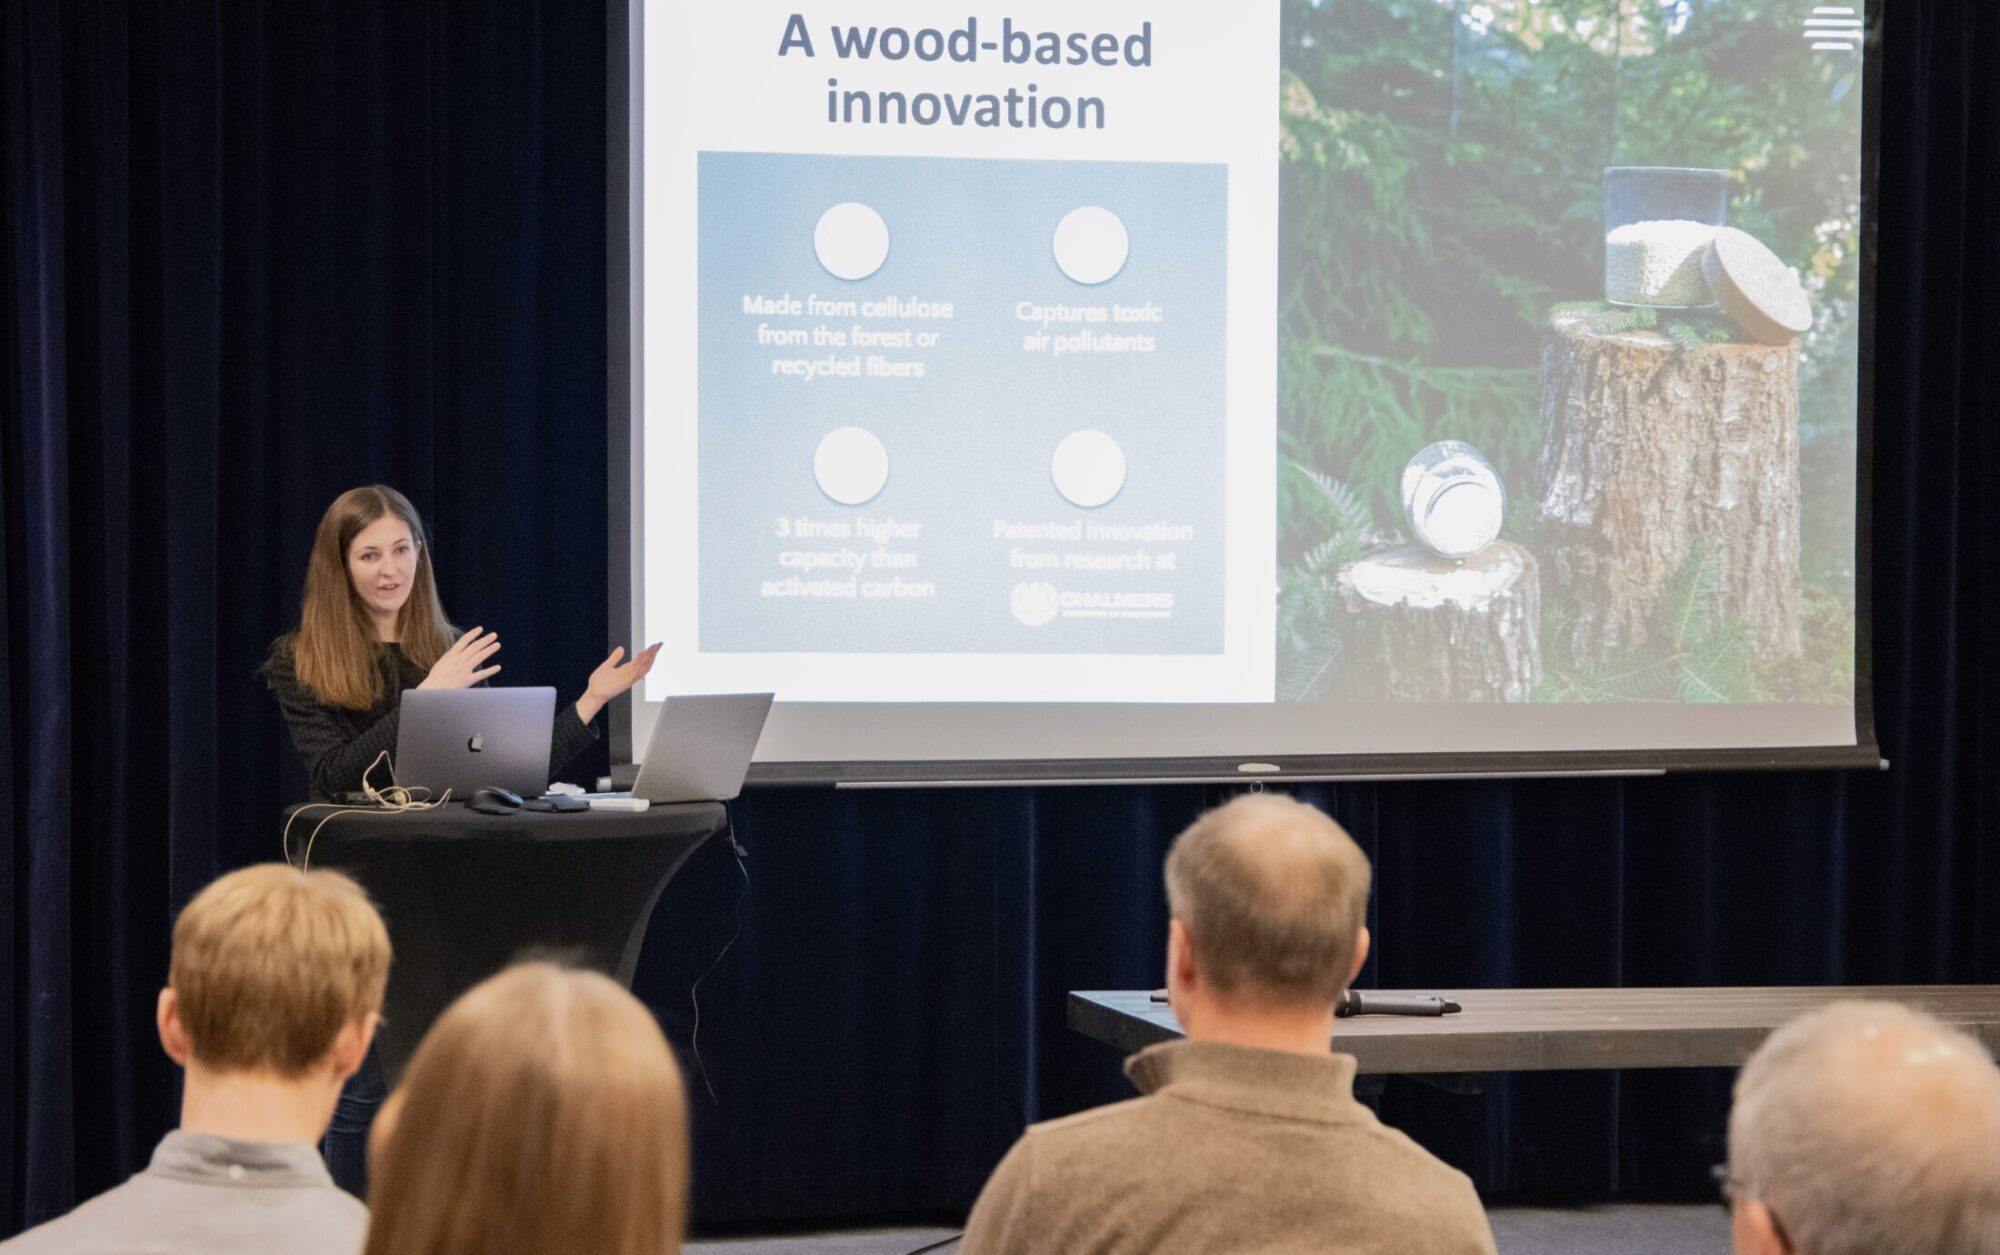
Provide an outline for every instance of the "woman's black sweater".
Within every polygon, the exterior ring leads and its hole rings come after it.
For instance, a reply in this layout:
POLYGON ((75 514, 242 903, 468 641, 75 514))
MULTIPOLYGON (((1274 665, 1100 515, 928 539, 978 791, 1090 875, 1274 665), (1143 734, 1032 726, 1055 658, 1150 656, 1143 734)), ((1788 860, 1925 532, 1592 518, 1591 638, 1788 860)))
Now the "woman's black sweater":
MULTIPOLYGON (((326 800, 361 789, 363 772, 385 751, 395 754, 401 694, 423 682, 427 672, 405 656, 398 645, 392 643, 381 646, 384 695, 370 708, 355 710, 325 704, 296 675, 291 637, 278 640, 260 671, 280 703, 295 747, 306 768, 313 799, 326 800)), ((552 779, 598 737, 596 732, 579 718, 573 703, 562 706, 554 720, 549 773, 552 779)), ((388 772, 379 770, 371 779, 378 789, 389 784, 388 772)))

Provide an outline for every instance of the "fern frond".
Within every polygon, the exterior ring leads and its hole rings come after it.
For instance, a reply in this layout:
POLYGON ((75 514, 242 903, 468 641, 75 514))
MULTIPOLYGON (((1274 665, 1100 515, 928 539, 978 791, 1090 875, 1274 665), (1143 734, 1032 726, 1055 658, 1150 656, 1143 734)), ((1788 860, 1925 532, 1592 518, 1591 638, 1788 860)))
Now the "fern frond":
POLYGON ((1676 694, 1682 701, 1692 703, 1732 703, 1754 699, 1754 687, 1749 677, 1752 660, 1747 631, 1739 624, 1731 622, 1701 643, 1701 648, 1684 659, 1676 685, 1676 694))
POLYGON ((1575 677, 1579 685, 1598 695, 1596 701, 1643 701, 1656 699, 1664 692, 1669 691, 1674 683, 1680 660, 1677 655, 1663 655, 1656 651, 1643 649, 1623 653, 1596 667, 1586 669, 1575 677))
POLYGON ((1307 551, 1300 559, 1299 568, 1303 573, 1313 576, 1323 576, 1326 572, 1339 568, 1342 551, 1348 547, 1341 536, 1332 536, 1307 551))
POLYGON ((1277 688, 1281 701, 1313 701, 1327 696, 1336 675, 1336 666, 1341 654, 1345 611, 1338 594, 1336 572, 1354 558, 1357 548, 1350 536, 1329 537, 1306 556, 1306 564, 1289 568, 1283 573, 1278 620, 1279 658, 1277 688))
POLYGON ((1366 503, 1348 485, 1330 476, 1295 461, 1291 464, 1321 495, 1331 508, 1338 531, 1362 535, 1373 535, 1373 521, 1366 503))
POLYGON ((1719 573, 1715 552, 1705 537, 1698 536, 1689 553, 1669 583, 1664 604, 1667 609, 1673 646, 1676 651, 1686 652, 1692 640, 1706 634, 1714 623, 1716 605, 1719 593, 1719 573))
POLYGON ((1567 317, 1580 318, 1587 330, 1599 335, 1613 335, 1632 330, 1652 329, 1659 325, 1659 314, 1654 308, 1645 306, 1617 306, 1601 301, 1573 301, 1559 303, 1552 307, 1555 313, 1567 317))
POLYGON ((1278 688, 1280 700, 1299 702, 1314 700, 1321 695, 1329 680, 1342 651, 1343 643, 1339 627, 1330 621, 1318 625, 1318 630, 1311 638, 1303 642, 1291 667, 1284 670, 1284 677, 1278 688))
POLYGON ((1682 350, 1692 350, 1729 341, 1734 337, 1733 329, 1727 322, 1712 314, 1698 312, 1671 316, 1664 321, 1661 327, 1662 332, 1682 350))
POLYGON ((1698 349, 1706 343, 1698 331, 1687 323, 1679 320, 1668 321, 1662 332, 1683 351, 1698 349))

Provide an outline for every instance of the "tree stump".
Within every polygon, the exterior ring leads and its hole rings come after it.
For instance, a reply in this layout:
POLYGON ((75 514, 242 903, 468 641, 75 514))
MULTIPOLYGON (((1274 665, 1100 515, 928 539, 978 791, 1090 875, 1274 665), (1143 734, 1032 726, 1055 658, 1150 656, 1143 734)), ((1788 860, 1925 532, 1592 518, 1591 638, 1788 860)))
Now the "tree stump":
POLYGON ((1743 624, 1758 659, 1795 656, 1800 650, 1798 348, 1738 343, 1685 347, 1649 330, 1602 334, 1589 330, 1589 314, 1557 312, 1550 318, 1540 363, 1541 451, 1538 544, 1552 599, 1568 612, 1567 645, 1572 658, 1585 665, 1659 637, 1664 592, 1696 550, 1712 565, 1717 615, 1743 624))
POLYGON ((1542 675, 1539 646, 1540 600, 1536 561, 1526 550, 1509 542, 1496 542, 1465 560, 1443 559, 1418 546, 1399 546, 1352 562, 1340 571, 1337 585, 1348 619, 1342 635, 1342 672, 1350 678, 1350 693, 1360 701, 1519 702, 1527 700, 1542 675))

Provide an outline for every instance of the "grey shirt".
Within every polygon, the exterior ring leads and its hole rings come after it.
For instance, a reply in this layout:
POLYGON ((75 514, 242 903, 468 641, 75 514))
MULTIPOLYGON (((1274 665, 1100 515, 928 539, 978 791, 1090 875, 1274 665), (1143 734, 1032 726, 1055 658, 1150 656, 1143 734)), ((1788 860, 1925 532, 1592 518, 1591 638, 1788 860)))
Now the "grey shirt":
POLYGON ((363 1204, 335 1185, 315 1146, 299 1142, 252 1142, 174 1131, 159 1144, 148 1167, 123 1184, 88 1201, 67 1214, 0 1245, 6 1255, 274 1255, 357 1255, 364 1241, 369 1216, 363 1204))

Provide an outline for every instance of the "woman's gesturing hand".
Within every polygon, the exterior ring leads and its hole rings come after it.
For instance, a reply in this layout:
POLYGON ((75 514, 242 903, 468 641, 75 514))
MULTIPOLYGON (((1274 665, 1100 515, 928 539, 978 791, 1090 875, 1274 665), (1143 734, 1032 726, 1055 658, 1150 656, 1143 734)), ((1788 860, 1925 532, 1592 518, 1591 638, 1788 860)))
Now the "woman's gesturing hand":
POLYGON ((585 695, 577 701, 578 716, 587 724, 609 701, 630 689, 650 672, 660 647, 660 643, 655 643, 626 662, 621 662, 625 652, 623 647, 616 647, 592 673, 587 684, 585 695))
POLYGON ((459 689, 472 686, 499 672, 500 665, 482 666, 501 646, 496 633, 485 632, 479 627, 474 627, 461 636, 438 660, 418 687, 425 689, 459 689))

